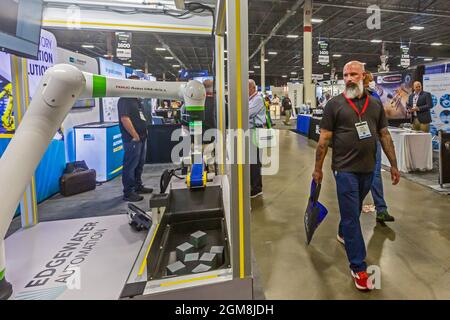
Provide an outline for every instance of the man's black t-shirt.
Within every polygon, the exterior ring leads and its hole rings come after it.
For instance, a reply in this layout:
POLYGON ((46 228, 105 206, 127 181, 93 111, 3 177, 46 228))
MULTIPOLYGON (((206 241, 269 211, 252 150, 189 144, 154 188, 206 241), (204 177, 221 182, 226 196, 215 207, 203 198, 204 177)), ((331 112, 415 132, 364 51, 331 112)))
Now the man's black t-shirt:
MULTIPOLYGON (((378 134, 381 129, 387 127, 388 125, 383 106, 379 100, 369 95, 369 103, 367 109, 360 119, 367 122, 371 133, 371 137, 360 140, 358 134, 355 124, 359 122, 359 118, 356 112, 350 105, 343 95, 341 94, 328 101, 325 107, 323 117, 320 123, 320 128, 333 132, 332 170, 359 173, 368 173, 374 171, 376 155, 376 143, 378 139, 378 134)), ((362 111, 367 95, 363 95, 359 100, 359 98, 351 99, 360 112, 362 111)))
POLYGON ((284 109, 285 110, 290 110, 292 109, 292 105, 291 100, 287 97, 285 97, 282 102, 282 106, 284 109))
POLYGON ((120 131, 121 131, 123 142, 130 142, 132 139, 132 137, 124 127, 120 120, 122 116, 128 116, 141 139, 145 139, 147 136, 147 127, 145 117, 143 111, 143 107, 141 101, 137 98, 120 98, 118 102, 118 111, 120 131))

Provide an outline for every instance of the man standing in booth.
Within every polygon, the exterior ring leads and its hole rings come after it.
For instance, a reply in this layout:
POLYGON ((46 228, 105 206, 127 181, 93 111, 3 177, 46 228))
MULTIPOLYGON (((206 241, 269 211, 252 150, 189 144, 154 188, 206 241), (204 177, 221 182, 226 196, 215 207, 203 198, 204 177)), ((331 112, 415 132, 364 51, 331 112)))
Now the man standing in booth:
POLYGON ((408 110, 412 113, 412 117, 413 129, 417 131, 430 132, 430 124, 432 120, 430 111, 433 107, 431 94, 428 92, 422 91, 422 85, 419 81, 415 81, 413 85, 414 92, 410 95, 408 99, 407 106, 408 110))
MULTIPOLYGON (((118 105, 119 125, 122 136, 124 151, 123 169, 122 174, 123 194, 124 192, 123 200, 131 202, 137 202, 144 199, 140 194, 147 193, 151 193, 153 189, 145 187, 142 182, 142 173, 146 158, 147 140, 147 127, 141 100, 137 98, 119 98, 118 105)), ((127 79, 139 80, 139 76, 132 75, 127 79)))

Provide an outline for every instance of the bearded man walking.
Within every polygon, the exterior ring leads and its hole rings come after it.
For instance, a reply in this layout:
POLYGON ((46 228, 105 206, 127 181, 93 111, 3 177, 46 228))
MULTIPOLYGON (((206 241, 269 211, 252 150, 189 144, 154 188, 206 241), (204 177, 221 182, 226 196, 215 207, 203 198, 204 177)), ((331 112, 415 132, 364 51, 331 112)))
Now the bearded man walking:
POLYGON ((391 164, 391 178, 394 185, 398 183, 400 179, 395 152, 391 137, 387 128, 388 124, 381 102, 364 91, 363 81, 366 76, 363 63, 356 61, 351 61, 346 64, 343 71, 346 88, 342 94, 333 98, 326 104, 323 117, 320 124, 320 137, 316 152, 315 168, 312 176, 317 183, 321 183, 323 177, 322 166, 331 140, 333 144, 332 159, 332 168, 336 183, 338 200, 341 218, 337 237, 340 242, 344 244, 347 256, 350 263, 350 270, 356 287, 360 290, 372 290, 373 286, 367 274, 366 255, 366 250, 359 219, 363 200, 371 188, 373 178, 376 156, 376 144, 379 139, 385 153, 391 164))

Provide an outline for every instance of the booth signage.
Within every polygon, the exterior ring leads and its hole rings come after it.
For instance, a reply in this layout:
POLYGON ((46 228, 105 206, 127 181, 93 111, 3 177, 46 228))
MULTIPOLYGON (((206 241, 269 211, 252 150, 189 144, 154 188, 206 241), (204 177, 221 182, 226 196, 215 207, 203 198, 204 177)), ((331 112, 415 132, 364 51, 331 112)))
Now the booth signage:
POLYGON ((319 43, 319 53, 318 60, 319 64, 324 65, 328 65, 330 60, 329 59, 329 44, 328 42, 324 40, 320 40, 319 43))
POLYGON ((403 68, 408 68, 410 65, 410 57, 409 53, 410 49, 408 45, 401 45, 400 49, 401 51, 401 59, 400 63, 403 68))
POLYGON ((117 44, 116 53, 116 57, 122 60, 126 60, 130 58, 131 58, 131 47, 132 33, 130 32, 116 32, 116 40, 117 44))
POLYGON ((316 80, 318 81, 323 80, 324 77, 323 74, 312 74, 312 80, 316 80))
POLYGON ((179 72, 179 78, 183 80, 192 79, 196 77, 208 77, 209 75, 208 70, 195 70, 181 69, 179 72))

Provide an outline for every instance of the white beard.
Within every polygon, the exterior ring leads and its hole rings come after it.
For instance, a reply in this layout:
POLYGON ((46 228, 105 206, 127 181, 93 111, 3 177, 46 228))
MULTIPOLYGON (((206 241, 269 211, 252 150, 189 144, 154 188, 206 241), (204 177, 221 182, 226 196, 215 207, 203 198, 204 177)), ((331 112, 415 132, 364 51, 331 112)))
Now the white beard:
POLYGON ((357 85, 357 87, 349 86, 351 87, 346 86, 345 90, 345 94, 349 99, 353 99, 359 96, 363 93, 364 88, 363 84, 363 80, 361 80, 357 85))

